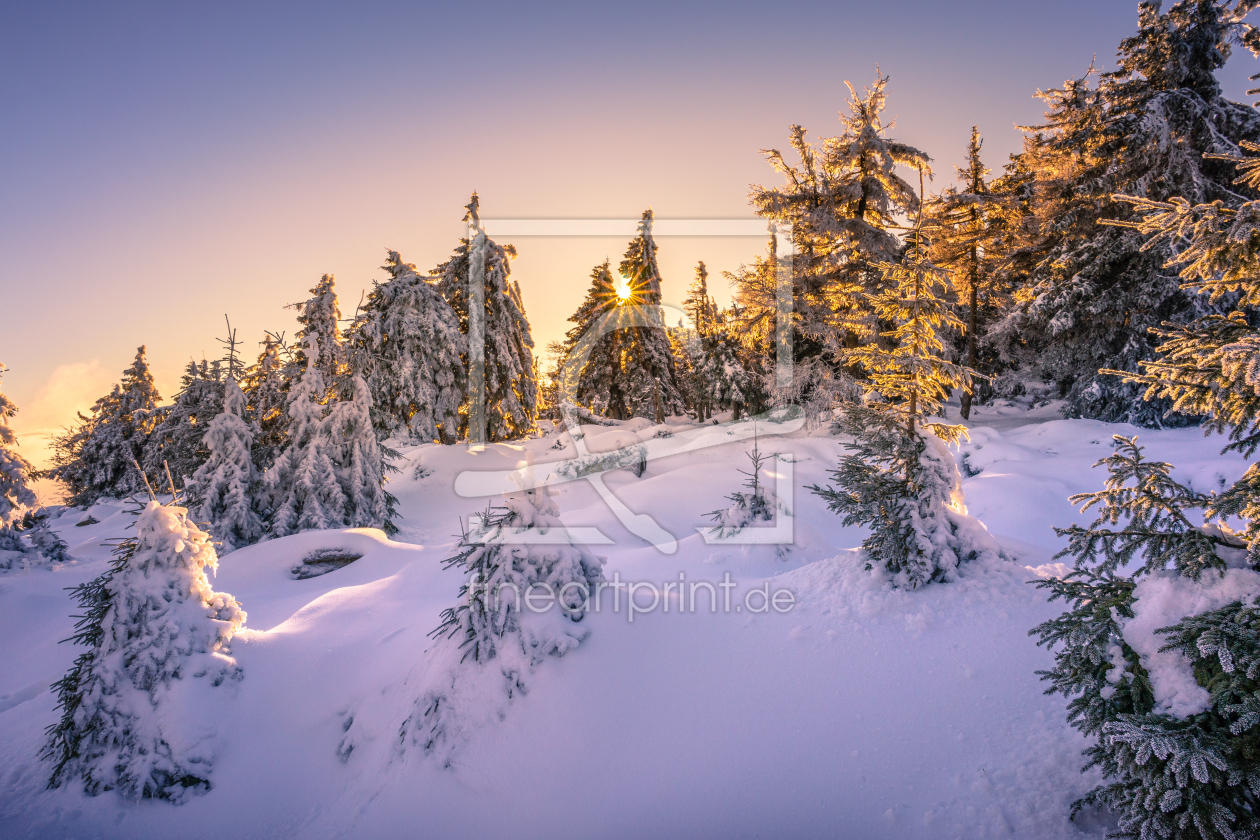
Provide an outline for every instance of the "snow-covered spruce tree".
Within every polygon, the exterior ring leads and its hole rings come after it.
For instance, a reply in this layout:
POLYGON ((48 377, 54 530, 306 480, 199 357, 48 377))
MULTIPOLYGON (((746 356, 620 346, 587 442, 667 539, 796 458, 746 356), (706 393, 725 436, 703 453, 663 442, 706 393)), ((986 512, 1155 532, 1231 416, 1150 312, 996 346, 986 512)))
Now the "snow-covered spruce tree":
MULTIPOLYGON (((1237 483, 1210 497, 1174 481, 1170 464, 1146 461, 1135 441, 1117 436, 1117 452, 1100 462, 1110 472, 1104 491, 1072 498, 1101 512, 1091 526, 1064 529, 1077 570, 1065 580, 1040 584, 1072 607, 1064 616, 1033 629, 1044 645, 1055 646, 1056 667, 1042 676, 1069 700, 1070 720, 1096 742, 1087 753, 1107 781, 1082 800, 1107 806, 1119 814, 1121 829, 1134 835, 1183 838, 1260 837, 1255 799, 1260 795, 1260 754, 1256 749, 1260 640, 1254 632, 1260 612, 1255 603, 1239 602, 1189 615, 1176 625, 1156 631, 1167 641, 1162 650, 1184 654, 1204 695, 1194 708, 1174 710, 1152 690, 1147 663, 1126 634, 1125 621, 1141 603, 1145 582, 1155 578, 1165 599, 1170 585, 1184 599, 1196 599, 1232 570, 1260 566, 1260 473, 1254 463, 1237 483), (1237 533, 1226 524, 1235 517, 1245 526, 1237 533)), ((1260 400, 1250 374, 1257 364, 1260 336, 1251 315, 1260 297, 1254 242, 1260 230, 1260 202, 1249 201, 1234 210, 1219 202, 1195 205, 1178 197, 1168 202, 1121 196, 1141 214, 1129 226, 1147 237, 1150 250, 1177 248, 1168 267, 1179 269, 1184 291, 1236 309, 1159 329, 1157 357, 1141 363, 1142 373, 1125 378, 1176 411, 1201 417, 1207 430, 1228 434, 1231 448, 1251 458, 1259 445, 1260 400)), ((1240 181, 1254 189, 1260 177, 1258 160, 1233 158, 1243 166, 1240 181)))
POLYGON ((207 525, 209 532, 220 543, 219 555, 256 542, 263 537, 264 524, 259 514, 256 496, 258 479, 251 452, 255 431, 245 418, 246 406, 244 395, 232 377, 224 378, 222 412, 208 422, 202 441, 209 455, 186 483, 187 499, 195 517, 207 525))
POLYGON ((683 303, 683 308, 692 320, 692 327, 700 336, 706 336, 720 325, 720 313, 713 299, 709 294, 707 285, 708 273, 705 263, 701 260, 696 267, 696 274, 683 303))
MULTIPOLYGON (((874 342, 846 352, 845 358, 863 367, 875 390, 888 402, 888 410, 903 419, 909 436, 915 435, 919 416, 934 416, 941 411, 952 388, 971 389, 975 371, 943 358, 942 331, 962 326, 950 305, 949 296, 952 290, 947 273, 931 261, 922 229, 915 229, 909 247, 900 261, 883 263, 879 266, 884 278, 882 292, 868 296, 872 308, 882 323, 893 325, 893 329, 880 334, 892 343, 891 349, 874 342)), ((935 424, 940 433, 951 440, 962 429, 935 424)))
POLYGON ((563 376, 563 368, 567 354, 565 343, 561 341, 551 341, 547 347, 545 357, 547 362, 539 379, 538 404, 539 416, 555 421, 562 420, 560 402, 560 383, 563 376))
POLYGON ((747 477, 743 484, 745 490, 734 492, 726 497, 731 503, 728 507, 714 511, 707 515, 717 523, 710 532, 721 537, 729 537, 739 533, 746 527, 772 522, 778 510, 790 513, 778 498, 774 490, 766 487, 761 480, 763 465, 774 457, 760 454, 759 445, 755 440, 753 450, 747 453, 751 466, 750 470, 738 470, 747 477))
POLYGON ((618 325, 621 297, 612 275, 609 260, 591 270, 591 283, 584 300, 577 311, 567 319, 576 325, 566 333, 564 356, 565 361, 561 371, 560 399, 568 399, 595 412, 614 419, 625 419, 631 416, 622 374, 628 336, 618 325), (573 355, 579 344, 590 348, 583 361, 573 355), (613 327, 601 333, 605 326, 613 327))
POLYGON ((223 375, 219 361, 209 362, 204 359, 199 362, 189 361, 182 378, 181 389, 171 405, 159 408, 154 416, 156 423, 146 439, 141 463, 146 475, 153 479, 164 479, 165 469, 169 468, 176 482, 181 484, 204 463, 209 454, 203 441, 206 431, 206 424, 223 410, 223 375))
POLYGON ((579 645, 588 631, 573 625, 583 618, 595 585, 603 580, 603 561, 578 545, 504 542, 529 530, 543 531, 561 526, 559 511, 549 487, 540 486, 504 496, 504 508, 488 508, 477 531, 467 531, 446 566, 463 568, 467 576, 455 606, 442 612, 440 625, 430 634, 453 655, 447 658, 458 663, 449 675, 450 684, 433 689, 421 699, 403 729, 403 737, 422 747, 426 753, 451 750, 453 738, 460 732, 461 709, 453 703, 461 680, 488 677, 509 699, 526 692, 529 673, 550 656, 562 656, 579 645), (522 600, 532 587, 553 597, 555 608, 544 612, 522 610, 522 600))
POLYGON ((459 410, 463 397, 465 373, 461 359, 465 340, 454 310, 425 278, 419 276, 414 265, 404 263, 397 251, 389 251, 384 267, 390 278, 382 283, 375 283, 347 337, 356 370, 362 371, 373 397, 378 435, 383 438, 401 433, 413 441, 455 443, 459 432, 459 410))
MULTIPOLYGON (((487 440, 491 442, 521 438, 534 431, 537 411, 537 384, 535 376, 531 330, 523 305, 519 285, 510 279, 510 260, 517 255, 513 246, 499 246, 481 228, 478 197, 474 192, 463 220, 472 227, 472 239, 463 238, 450 259, 432 271, 439 291, 458 316, 460 329, 467 339, 469 328, 469 273, 472 266, 484 272, 484 316, 482 322, 484 341, 476 348, 464 346, 466 371, 469 351, 483 352, 487 440)), ((470 390, 476 384, 468 381, 470 390)))
POLYGON ((311 298, 288 306, 298 312, 296 319, 300 326, 296 336, 296 342, 288 356, 284 376, 290 382, 304 375, 309 368, 310 353, 314 352, 315 364, 320 374, 323 386, 328 389, 329 396, 340 391, 346 382, 348 370, 347 357, 340 323, 341 313, 335 286, 335 276, 325 273, 318 284, 310 290, 311 298), (310 340, 314 338, 315 350, 310 350, 310 340))
MULTIPOLYGON (((951 186, 927 203, 925 227, 931 234, 930 257, 934 263, 947 271, 953 288, 967 302, 958 308, 965 311, 965 325, 962 330, 963 358, 967 367, 990 376, 998 372, 1002 362, 997 353, 988 346, 981 363, 982 334, 989 324, 997 318, 1007 299, 994 269, 992 248, 988 247, 994 236, 993 226, 997 200, 991 193, 986 177, 989 173, 980 156, 982 141, 977 127, 973 126, 965 166, 956 168, 960 185, 951 186)), ((961 395, 961 415, 964 420, 969 418, 973 394, 965 389, 961 395)))
MULTIPOLYGON (((17 406, 0 390, 0 529, 6 528, 29 507, 37 503, 36 496, 29 486, 34 474, 33 466, 17 451, 17 436, 9 425, 9 421, 17 413, 17 406)), ((0 377, 7 368, 0 363, 0 377)))
POLYGON ((657 248, 652 233, 653 213, 650 208, 643 213, 638 229, 638 235, 631 241, 619 266, 619 273, 625 285, 619 292, 619 305, 638 308, 640 325, 619 328, 625 350, 622 359, 621 384, 629 416, 651 417, 661 423, 663 415, 685 413, 685 401, 678 387, 672 351, 665 330, 663 316, 659 308, 661 301, 661 279, 656 257, 657 248))
POLYGON ((1140 362, 1154 358, 1157 341, 1148 331, 1165 321, 1182 323, 1213 312, 1209 299, 1187 294, 1164 264, 1175 251, 1167 242, 1143 250, 1143 238, 1133 230, 1102 224, 1110 220, 1132 220, 1134 211, 1110 198, 1117 193, 1161 202, 1178 195, 1193 204, 1217 201, 1231 209, 1256 196, 1253 189, 1233 185, 1231 167, 1204 154, 1238 154, 1240 140, 1260 141, 1260 118, 1251 107, 1225 99, 1214 76, 1239 44, 1256 53, 1260 45, 1260 32, 1241 18, 1256 5, 1250 0, 1182 0, 1162 11, 1158 3, 1139 5, 1138 33, 1120 43, 1118 70, 1100 75, 1095 88, 1084 78, 1040 95, 1049 105, 1044 125, 1030 129, 1023 152, 1012 159, 1011 169, 1025 172, 1028 193, 1027 218, 1012 252, 1017 305, 1001 328, 1014 344, 1022 343, 1045 376, 1056 380, 1067 399, 1067 416, 1127 421, 1146 426, 1187 422, 1184 417, 1166 415, 1167 403, 1142 400, 1138 386, 1097 372, 1103 367, 1138 372, 1140 362))
MULTIPOLYGON (((915 215, 920 201, 912 185, 896 172, 902 166, 929 171, 927 154, 886 136, 894 124, 883 124, 887 78, 878 74, 874 83, 861 96, 846 82, 850 91, 849 113, 840 115, 842 134, 823 140, 819 149, 809 143, 800 125, 791 126, 791 145, 801 159, 798 167, 788 163, 777 149, 764 152, 770 162, 788 181, 778 188, 754 187, 750 199, 759 216, 791 224, 795 251, 793 259, 794 348, 797 361, 804 361, 821 355, 833 361, 841 350, 875 338, 878 327, 865 295, 878 289, 881 276, 876 264, 897 259, 902 245, 892 231, 898 226, 898 217, 915 215)), ((750 312, 751 318, 772 320, 775 314, 774 297, 745 295, 744 305, 762 304, 750 312)))
POLYGON ((30 551, 37 555, 39 563, 54 564, 70 562, 69 545, 53 531, 47 511, 42 508, 35 510, 28 510, 20 522, 20 528, 30 542, 30 551))
POLYGON ((103 496, 124 497, 145 491, 144 478, 136 469, 135 462, 142 458, 146 437, 153 428, 154 416, 160 398, 145 357, 145 347, 141 345, 132 364, 123 374, 122 382, 93 406, 90 416, 79 415, 77 426, 53 440, 53 468, 46 474, 64 482, 69 492, 68 504, 77 507, 87 507, 103 496))
POLYGON ((367 527, 380 528, 390 535, 396 534, 398 529, 394 524, 396 499, 384 489, 389 468, 384 451, 378 442, 371 418, 372 398, 369 388, 362 376, 356 375, 351 378, 351 398, 333 402, 323 423, 328 428, 329 454, 346 500, 344 520, 346 527, 367 527))
POLYGON ((223 685, 241 679, 242 672, 230 655, 228 644, 247 616, 231 595, 213 591, 204 569, 217 567, 217 558, 209 537, 192 523, 183 508, 150 501, 137 519, 135 536, 120 544, 110 568, 98 578, 74 589, 81 609, 73 640, 88 648, 56 685, 61 721, 50 726, 42 756, 52 764, 50 788, 81 782, 89 795, 115 790, 129 799, 152 798, 183 802, 189 795, 209 791, 215 756, 214 732, 207 732, 206 705, 230 697, 223 685))
POLYGON ((287 413, 289 383, 285 378, 284 372, 288 367, 290 352, 281 335, 267 333, 262 343, 263 348, 256 362, 246 370, 241 385, 247 404, 246 418, 258 428, 253 447, 254 463, 259 475, 269 469, 283 448, 287 438, 287 413))
POLYGON ((371 419, 372 396, 362 377, 346 370, 344 349, 336 329, 338 309, 331 276, 326 275, 299 313, 301 348, 294 356, 302 359, 306 368, 288 390, 286 446, 263 476, 260 496, 269 512, 268 531, 271 536, 284 536, 305 530, 353 527, 379 527, 392 534, 393 498, 383 490, 386 454, 378 443, 371 419), (329 384, 328 376, 340 378, 340 388, 329 384))
POLYGON ((330 455, 332 444, 330 427, 324 422, 330 393, 319 364, 320 342, 313 332, 304 338, 305 371, 290 388, 288 395, 288 424, 286 445, 262 479, 262 496, 269 511, 268 531, 271 536, 284 536, 302 531, 345 527, 348 502, 330 455))
POLYGON ((920 220, 903 260, 881 264, 886 289, 870 298, 881 321, 895 326, 883 335, 894 343, 890 350, 873 343, 850 351, 846 357, 862 365, 884 401, 880 410, 844 405, 834 431, 853 439, 838 468, 830 473, 837 488, 812 487, 848 525, 867 525, 872 532, 863 543, 867 567, 882 565, 898 585, 914 587, 934 581, 949 580, 962 561, 1003 556, 1000 549, 981 523, 966 514, 959 471, 944 442, 955 440, 965 432, 961 427, 921 421, 940 412, 951 387, 969 387, 973 371, 942 359, 941 328, 958 323, 945 297, 949 287, 946 274, 928 259, 920 220))
POLYGON ((701 366, 703 362, 703 352, 699 334, 680 320, 678 325, 666 330, 675 364, 676 379, 689 411, 700 421, 706 420, 711 413, 711 407, 707 402, 707 384, 701 377, 701 366))
POLYGON ((339 326, 340 314, 333 276, 325 274, 304 303, 294 305, 299 311, 297 319, 301 326, 297 334, 299 345, 293 349, 284 375, 289 384, 286 406, 285 446, 263 476, 261 496, 268 511, 268 531, 271 536, 284 536, 301 531, 345 527, 348 502, 332 458, 332 429, 325 421, 329 404, 337 398, 339 380, 346 376, 345 355, 339 326))
POLYGON ((754 400, 757 385, 755 376, 746 370, 739 357, 740 345, 725 328, 719 327, 700 340, 702 354, 698 372, 704 400, 710 411, 715 407, 722 410, 731 409, 735 420, 739 420, 754 400))
POLYGON ((980 522, 967 514, 958 469, 945 443, 934 431, 940 424, 925 424, 909 435, 905 420, 893 413, 845 403, 833 431, 852 439, 836 470, 828 472, 836 487, 809 487, 826 501, 830 510, 844 516, 844 525, 867 525, 871 533, 862 543, 865 568, 878 566, 887 571, 896 585, 913 588, 932 582, 952 580, 961 562, 1005 557, 999 546, 980 522))
POLYGON ((1221 523, 1201 524, 1213 500, 1171 479, 1171 464, 1146 460, 1134 439, 1116 436, 1116 450, 1098 463, 1110 473, 1103 491, 1071 497, 1084 511, 1097 506, 1099 513, 1092 525, 1055 530, 1070 543, 1057 557, 1073 556, 1076 569, 1066 577, 1037 583, 1071 606, 1067 613, 1032 630, 1041 645, 1055 647, 1055 667, 1041 674, 1054 691, 1069 699, 1069 722, 1096 741, 1086 752, 1089 766, 1100 767, 1106 782, 1073 805, 1073 813, 1086 804, 1103 805, 1116 813, 1125 836, 1173 838, 1227 838, 1260 836, 1254 802, 1260 791, 1260 757, 1254 748, 1254 726, 1260 719, 1247 713, 1260 707, 1256 680, 1260 646, 1252 630, 1260 611, 1240 603, 1188 618, 1174 627, 1158 630, 1168 640, 1163 649, 1180 651, 1193 663, 1195 677, 1211 697, 1200 712, 1180 716, 1168 713, 1154 693, 1147 664, 1125 637, 1125 622, 1133 617, 1144 577, 1200 578, 1221 576, 1228 565, 1243 565, 1244 541, 1221 523))

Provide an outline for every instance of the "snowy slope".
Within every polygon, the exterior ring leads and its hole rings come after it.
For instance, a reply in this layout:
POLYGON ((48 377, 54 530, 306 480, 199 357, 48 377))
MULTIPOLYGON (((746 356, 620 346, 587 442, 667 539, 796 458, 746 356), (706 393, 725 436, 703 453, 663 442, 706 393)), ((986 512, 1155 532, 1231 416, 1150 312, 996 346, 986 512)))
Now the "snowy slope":
MULTIPOLYGON (((471 736, 453 752, 451 768, 415 747, 400 748, 399 728, 443 670, 427 635, 454 600, 461 573, 441 568, 465 518, 486 503, 452 493, 459 472, 509 469, 573 456, 573 443, 556 435, 472 453, 461 447, 402 447, 407 463, 392 486, 403 516, 397 542, 371 531, 305 533, 241 550, 224 557, 214 587, 236 596, 249 615, 231 650, 246 675, 233 696, 200 724, 214 729, 219 746, 212 791, 180 807, 44 788, 48 770, 36 759, 44 728, 56 718, 48 685, 63 674, 78 651, 56 642, 70 634, 70 587, 100 573, 109 555, 101 540, 122 534, 130 518, 119 503, 102 503, 90 511, 101 523, 77 528, 83 512, 68 510, 54 524, 79 561, 64 568, 15 573, 0 579, 0 837, 302 837, 817 837, 894 838, 1102 836, 1108 824, 1098 814, 1067 822, 1069 804, 1096 781, 1079 772, 1083 742, 1065 723, 1062 698, 1045 696, 1034 672, 1051 664, 1026 631, 1057 612, 1028 582, 1061 544, 1050 529, 1078 519, 1066 496, 1099 487, 1103 476, 1089 465, 1107 452, 1111 435, 1139 429, 1009 409, 983 409, 961 453, 968 504, 1018 561, 966 568, 960 581, 915 592, 894 591, 853 562, 861 531, 844 528, 804 486, 825 481, 842 445, 820 429, 760 438, 761 451, 781 452, 793 462, 796 545, 782 559, 774 546, 708 546, 695 530, 739 485, 750 443, 713 428, 710 447, 651 461, 641 479, 624 469, 604 474, 606 484, 633 512, 648 514, 679 540, 676 554, 664 554, 623 528, 586 479, 557 485, 558 501, 567 526, 595 526, 613 542, 592 549, 608 559, 604 574, 629 581, 737 581, 730 612, 699 610, 614 611, 611 590, 582 624, 590 634, 575 652, 543 662, 529 678, 527 697, 466 697, 471 736), (318 549, 339 549, 362 558, 324 576, 295 581, 290 570, 318 549), (787 613, 734 611, 750 588, 792 591, 796 605, 787 613)), ((1178 463, 1176 476, 1205 491, 1240 476, 1245 464, 1193 429, 1139 432, 1151 455, 1178 463)), ((589 451, 636 440, 669 442, 643 420, 589 430, 589 451)))

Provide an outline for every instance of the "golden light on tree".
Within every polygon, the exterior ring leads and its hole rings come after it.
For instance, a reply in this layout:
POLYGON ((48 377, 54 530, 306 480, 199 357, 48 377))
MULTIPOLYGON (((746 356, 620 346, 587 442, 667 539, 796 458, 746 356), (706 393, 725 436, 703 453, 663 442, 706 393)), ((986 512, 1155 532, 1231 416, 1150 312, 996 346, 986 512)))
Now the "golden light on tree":
POLYGON ((613 277, 613 289, 617 297, 619 303, 624 303, 630 301, 634 296, 634 292, 629 283, 625 278, 618 274, 613 277))

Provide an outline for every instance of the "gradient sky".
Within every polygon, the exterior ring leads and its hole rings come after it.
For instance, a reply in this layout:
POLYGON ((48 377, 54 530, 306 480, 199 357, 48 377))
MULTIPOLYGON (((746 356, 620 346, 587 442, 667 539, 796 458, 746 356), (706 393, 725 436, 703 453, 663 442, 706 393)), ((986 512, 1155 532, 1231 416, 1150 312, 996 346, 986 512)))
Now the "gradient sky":
MULTIPOLYGON (((485 217, 636 217, 650 204, 659 217, 749 217, 748 185, 778 181, 758 149, 785 144, 789 124, 801 123, 814 138, 835 134, 848 79, 860 88, 873 80, 876 64, 890 77, 887 113, 898 120, 892 135, 932 155, 938 187, 952 178, 973 122, 982 128, 986 163, 996 171, 1021 141, 1015 125, 1037 123, 1043 110, 1032 94, 1083 73, 1095 54, 1104 69, 1114 66, 1115 46, 1136 26, 1135 0, 772 3, 478 4, 184 4, 60 3, 0 4, 0 360, 10 367, 2 386, 22 410, 15 422, 28 457, 42 461, 40 430, 60 428, 107 390, 144 342, 162 394, 169 399, 189 358, 217 357, 226 312, 253 356, 264 329, 294 331, 293 304, 327 271, 336 274, 344 312, 351 313, 391 247, 424 270, 446 258, 462 233, 463 206, 476 188, 485 217)), ((625 240, 519 239, 515 268, 539 350, 562 333, 584 293, 592 264, 622 255, 625 240)), ((680 301, 699 258, 717 275, 760 252, 762 240, 669 240, 659 242, 666 301, 680 301)), ((1240 52, 1221 75, 1227 94, 1240 101, 1260 63, 1240 52)))

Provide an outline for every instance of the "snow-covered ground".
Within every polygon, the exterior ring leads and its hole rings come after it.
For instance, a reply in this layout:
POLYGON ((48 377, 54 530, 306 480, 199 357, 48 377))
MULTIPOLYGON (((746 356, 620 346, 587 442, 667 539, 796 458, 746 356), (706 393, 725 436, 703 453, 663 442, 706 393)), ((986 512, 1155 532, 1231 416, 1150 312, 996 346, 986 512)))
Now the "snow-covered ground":
MULTIPOLYGON (((122 503, 102 503, 89 511, 100 523, 76 527, 86 514, 69 509, 54 523, 78 562, 0 578, 0 837, 144 838, 297 837, 651 837, 1054 838, 1104 835, 1109 822, 1095 813, 1068 822, 1069 804, 1097 781, 1080 770, 1083 740, 1065 724, 1063 698, 1046 696, 1035 672, 1052 662, 1027 631, 1061 610, 1030 584, 1062 544, 1051 528, 1082 520, 1066 497, 1100 487, 1104 475, 1089 466, 1108 452, 1112 434, 1139 434, 1150 456, 1177 464, 1176 477, 1205 492, 1238 478, 1245 463, 1196 429, 1156 431, 1058 417, 1054 405, 1032 411, 1010 405, 978 408, 970 440, 958 452, 968 504, 1017 562, 965 567, 960 581, 913 591, 892 590, 854 561, 862 531, 844 527, 805 486, 826 481, 843 446, 823 429, 760 436, 760 448, 792 462, 793 547, 708 545, 696 530, 740 483, 752 443, 720 427, 707 432, 704 447, 651 460, 641 478, 626 468, 604 474, 605 485, 633 512, 647 515, 679 541, 675 554, 664 553, 624 528, 586 478, 557 485, 557 500, 568 527, 596 527, 613 542, 591 548, 607 560, 606 577, 651 584, 736 581, 729 608, 710 613, 702 586, 695 611, 680 610, 676 588, 653 610, 632 614, 612 589, 582 623, 590 634, 576 651, 543 662, 527 680, 528 695, 464 697, 468 736, 450 752, 450 766, 399 736, 417 701, 443 672, 427 635, 456 596, 461 572, 442 569, 465 519, 487 501, 455 494, 457 474, 543 465, 576 454, 566 434, 488 447, 401 447, 406 462, 392 484, 402 516, 396 541, 372 531, 306 533, 240 550, 223 558, 213 586, 238 598, 249 617, 230 647, 245 675, 197 725, 216 750, 213 790, 182 806, 44 789, 49 769, 37 759, 45 728, 56 718, 50 684, 64 673, 79 650, 58 642, 72 632, 70 588, 101 573, 110 554, 101 541, 120 536, 131 519, 122 503), (330 574, 298 580, 291 570, 320 548, 362 556, 330 574), (762 602, 749 591, 767 586, 794 595, 790 610, 753 612, 762 602)), ((666 449, 686 432, 675 424, 673 440, 643 420, 586 430, 590 451, 641 440, 666 449)))

